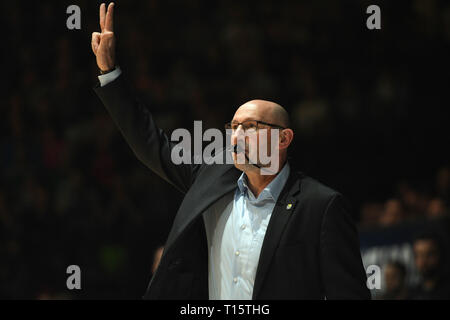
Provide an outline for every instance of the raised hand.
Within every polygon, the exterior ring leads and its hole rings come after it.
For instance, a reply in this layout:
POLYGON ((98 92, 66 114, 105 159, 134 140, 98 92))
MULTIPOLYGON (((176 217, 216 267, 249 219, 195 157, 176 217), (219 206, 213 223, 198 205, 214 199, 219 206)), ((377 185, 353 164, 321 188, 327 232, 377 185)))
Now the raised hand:
POLYGON ((101 33, 97 32, 92 32, 92 39, 91 44, 93 52, 96 57, 96 61, 99 69, 103 71, 107 71, 113 69, 115 66, 115 37, 113 31, 113 23, 114 3, 110 3, 106 11, 106 6, 103 2, 100 6, 100 23, 101 33))

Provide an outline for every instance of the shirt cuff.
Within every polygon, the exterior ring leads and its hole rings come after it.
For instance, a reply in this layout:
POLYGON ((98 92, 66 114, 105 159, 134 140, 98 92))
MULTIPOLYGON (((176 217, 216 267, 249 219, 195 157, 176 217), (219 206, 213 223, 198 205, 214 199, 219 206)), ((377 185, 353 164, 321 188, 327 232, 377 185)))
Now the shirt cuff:
POLYGON ((98 76, 98 77, 100 84, 101 87, 105 86, 119 77, 121 73, 121 70, 119 66, 117 66, 114 70, 108 73, 101 75, 98 76))

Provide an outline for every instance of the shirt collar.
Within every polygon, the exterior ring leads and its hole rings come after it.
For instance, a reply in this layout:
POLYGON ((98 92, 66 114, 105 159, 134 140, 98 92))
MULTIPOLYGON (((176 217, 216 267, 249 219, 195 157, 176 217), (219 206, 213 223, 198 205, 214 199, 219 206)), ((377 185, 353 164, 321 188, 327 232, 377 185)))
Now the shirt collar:
MULTIPOLYGON (((287 161, 282 169, 277 175, 263 190, 259 196, 258 200, 268 197, 271 197, 276 202, 289 176, 290 172, 290 167, 287 161)), ((245 194, 248 190, 247 175, 243 172, 239 178, 237 182, 238 188, 241 193, 245 194)))

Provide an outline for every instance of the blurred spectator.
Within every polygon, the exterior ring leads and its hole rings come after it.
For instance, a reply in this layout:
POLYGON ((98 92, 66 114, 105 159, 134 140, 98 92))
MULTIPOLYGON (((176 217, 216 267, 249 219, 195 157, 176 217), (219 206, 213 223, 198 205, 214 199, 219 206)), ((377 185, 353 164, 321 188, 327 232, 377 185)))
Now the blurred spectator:
POLYGON ((380 298, 382 300, 402 300, 406 299, 408 295, 406 283, 406 268, 404 264, 396 261, 388 262, 384 267, 384 276, 385 290, 383 294, 380 298))
POLYGON ((384 205, 380 203, 376 202, 368 202, 363 204, 361 208, 360 221, 360 226, 362 227, 366 227, 373 226, 377 225, 380 219, 384 212, 384 205))
POLYGON ((441 218, 447 215, 448 211, 446 206, 443 200, 439 198, 433 198, 429 203, 426 213, 427 217, 434 219, 435 218, 441 218))
POLYGON ((446 258, 444 245, 440 237, 433 232, 427 232, 416 237, 413 246, 416 267, 420 274, 421 280, 419 284, 411 289, 409 299, 416 299, 425 300, 434 299, 450 299, 450 281, 448 271, 446 268, 446 258))
POLYGON ((421 188, 410 186, 412 185, 405 183, 401 183, 398 190, 407 215, 404 217, 411 218, 424 216, 426 212, 430 198, 427 192, 419 189, 421 188))
POLYGON ((383 226, 389 226, 394 225, 399 223, 403 220, 404 216, 404 211, 402 203, 397 199, 391 199, 387 201, 386 202, 384 208, 384 209, 380 218, 379 223, 383 226))

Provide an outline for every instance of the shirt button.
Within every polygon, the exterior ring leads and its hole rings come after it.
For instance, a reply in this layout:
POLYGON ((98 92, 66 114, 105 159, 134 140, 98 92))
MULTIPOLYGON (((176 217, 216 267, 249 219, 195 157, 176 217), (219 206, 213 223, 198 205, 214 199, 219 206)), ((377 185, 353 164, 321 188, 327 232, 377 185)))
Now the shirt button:
POLYGON ((237 283, 238 279, 235 277, 233 280, 234 283, 237 283))
POLYGON ((244 223, 242 226, 241 224, 241 228, 243 231, 246 227, 246 225, 244 223))
POLYGON ((239 256, 240 252, 238 251, 236 251, 235 254, 237 256, 239 256))

